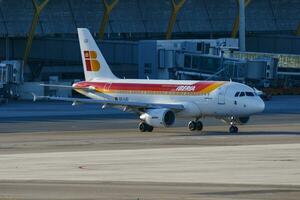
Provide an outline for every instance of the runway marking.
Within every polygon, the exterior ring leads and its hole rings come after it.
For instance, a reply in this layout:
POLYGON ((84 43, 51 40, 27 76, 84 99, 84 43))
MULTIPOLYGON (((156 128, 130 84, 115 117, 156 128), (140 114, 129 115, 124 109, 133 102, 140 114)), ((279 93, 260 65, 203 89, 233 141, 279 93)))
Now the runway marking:
POLYGON ((131 181, 199 183, 265 184, 264 185, 274 184, 283 185, 300 185, 300 161, 299 157, 300 151, 300 144, 271 144, 269 145, 218 146, 166 148, 126 150, 86 151, 66 152, 44 153, 10 154, 0 156, 0 180, 57 180, 70 181, 74 180, 79 181, 131 181))

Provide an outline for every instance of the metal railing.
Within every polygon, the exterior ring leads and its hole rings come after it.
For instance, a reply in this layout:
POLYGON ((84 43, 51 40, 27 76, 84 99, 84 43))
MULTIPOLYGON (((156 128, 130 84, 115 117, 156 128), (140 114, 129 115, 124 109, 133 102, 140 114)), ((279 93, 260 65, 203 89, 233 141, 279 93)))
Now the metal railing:
POLYGON ((274 54, 270 53, 250 52, 241 52, 237 51, 233 52, 226 51, 224 54, 224 57, 228 58, 232 58, 245 59, 252 60, 260 58, 276 58, 279 60, 278 65, 279 68, 296 68, 300 69, 300 55, 286 54, 274 54))

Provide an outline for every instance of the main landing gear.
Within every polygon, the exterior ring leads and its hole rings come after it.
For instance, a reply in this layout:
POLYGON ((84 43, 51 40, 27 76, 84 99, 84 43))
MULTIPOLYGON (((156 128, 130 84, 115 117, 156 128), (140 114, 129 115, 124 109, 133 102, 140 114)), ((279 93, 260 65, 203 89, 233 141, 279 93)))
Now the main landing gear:
POLYGON ((197 121, 191 121, 188 123, 188 127, 190 131, 201 131, 203 128, 203 123, 201 121, 195 120, 197 121))
POLYGON ((140 122, 138 127, 139 127, 140 132, 152 132, 154 128, 155 127, 151 126, 144 122, 140 122))
MULTIPOLYGON (((203 123, 197 119, 195 121, 191 121, 188 123, 188 127, 190 131, 201 131, 203 128, 203 123)), ((235 121, 233 117, 230 120, 230 122, 229 133, 233 134, 234 133, 238 133, 238 128, 235 124, 235 121)))

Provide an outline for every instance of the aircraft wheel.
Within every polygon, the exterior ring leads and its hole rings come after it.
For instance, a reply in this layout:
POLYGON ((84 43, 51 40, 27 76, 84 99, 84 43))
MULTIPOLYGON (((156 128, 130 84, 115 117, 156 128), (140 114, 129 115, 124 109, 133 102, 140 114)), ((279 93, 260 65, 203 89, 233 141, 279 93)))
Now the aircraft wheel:
POLYGON ((196 124, 196 128, 198 131, 202 131, 203 127, 203 123, 201 121, 197 121, 196 124))
POLYGON ((229 132, 230 133, 238 133, 238 127, 232 125, 231 127, 230 125, 229 132))
POLYGON ((140 122, 139 125, 139 127, 138 127, 141 133, 142 132, 146 132, 147 131, 147 127, 148 125, 144 122, 140 122))
POLYGON ((144 122, 140 122, 139 124, 139 128, 140 132, 152 132, 154 128, 155 127, 151 126, 144 122))
POLYGON ((147 126, 147 131, 150 132, 152 132, 154 128, 154 127, 147 124, 148 128, 147 126))
POLYGON ((191 121, 188 123, 188 127, 190 131, 195 131, 197 127, 197 123, 195 121, 191 121))

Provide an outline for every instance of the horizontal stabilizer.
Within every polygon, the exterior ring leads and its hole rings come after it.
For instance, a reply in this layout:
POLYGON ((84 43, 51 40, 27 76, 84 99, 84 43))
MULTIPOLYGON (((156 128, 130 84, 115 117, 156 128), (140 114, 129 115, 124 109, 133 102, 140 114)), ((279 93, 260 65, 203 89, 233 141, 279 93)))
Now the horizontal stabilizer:
MULTIPOLYGON (((66 85, 62 85, 48 84, 40 84, 41 86, 52 87, 60 88, 69 89, 78 89, 78 88, 71 86, 66 85)), ((79 88, 79 89, 83 90, 88 91, 95 91, 96 89, 95 87, 91 86, 90 86, 86 88, 79 88)))
POLYGON ((73 87, 72 86, 64 85, 49 84, 48 84, 39 84, 42 86, 51 87, 64 88, 69 89, 67 88, 73 89, 73 87))

